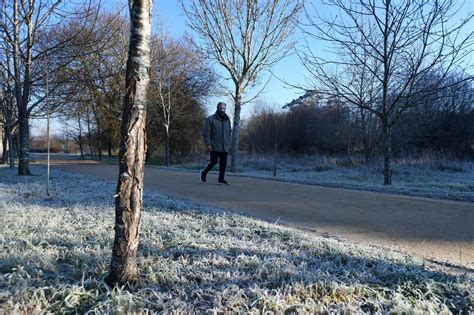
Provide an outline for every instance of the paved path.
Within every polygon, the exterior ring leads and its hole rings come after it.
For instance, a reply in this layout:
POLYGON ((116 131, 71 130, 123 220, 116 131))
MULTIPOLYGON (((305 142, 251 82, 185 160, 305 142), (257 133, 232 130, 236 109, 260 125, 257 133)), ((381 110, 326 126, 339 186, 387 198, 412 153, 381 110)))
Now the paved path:
MULTIPOLYGON (((165 170, 160 168, 147 168, 145 174, 145 188, 168 195, 247 214, 258 218, 304 228, 320 234, 327 234, 354 241, 409 252, 425 258, 438 260, 443 259, 474 269, 474 203, 436 200, 343 189, 339 189, 255 179, 235 176, 228 176, 231 186, 221 186, 216 184, 216 175, 210 173, 207 183, 200 183, 198 173, 165 170)), ((70 172, 87 174, 114 181, 118 178, 118 166, 103 164, 66 164, 52 166, 70 172)))

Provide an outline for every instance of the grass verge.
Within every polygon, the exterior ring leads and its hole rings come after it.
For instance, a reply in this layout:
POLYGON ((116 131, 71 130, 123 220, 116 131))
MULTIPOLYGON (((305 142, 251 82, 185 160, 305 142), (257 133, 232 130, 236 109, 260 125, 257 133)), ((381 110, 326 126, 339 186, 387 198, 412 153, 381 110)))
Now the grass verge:
POLYGON ((0 313, 37 314, 50 312, 109 313, 200 312, 210 311, 219 312, 394 312, 467 313, 473 311, 473 279, 466 276, 455 276, 428 269, 422 261, 400 254, 319 237, 305 232, 164 197, 156 193, 146 193, 144 197, 145 208, 142 218, 139 264, 142 282, 131 288, 110 288, 105 284, 113 237, 113 196, 115 183, 54 171, 52 195, 47 197, 44 190, 44 169, 34 166, 35 177, 18 178, 13 170, 0 167, 0 211, 2 218, 0 264, 0 313))

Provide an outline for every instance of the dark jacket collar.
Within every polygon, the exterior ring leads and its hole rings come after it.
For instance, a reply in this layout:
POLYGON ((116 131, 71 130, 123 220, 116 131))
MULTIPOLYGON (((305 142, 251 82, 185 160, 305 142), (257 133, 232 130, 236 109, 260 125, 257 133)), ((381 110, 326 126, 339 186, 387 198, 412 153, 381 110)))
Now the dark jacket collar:
POLYGON ((229 120, 229 117, 226 113, 222 119, 221 117, 217 111, 216 111, 214 115, 218 120, 222 120, 224 121, 229 120))

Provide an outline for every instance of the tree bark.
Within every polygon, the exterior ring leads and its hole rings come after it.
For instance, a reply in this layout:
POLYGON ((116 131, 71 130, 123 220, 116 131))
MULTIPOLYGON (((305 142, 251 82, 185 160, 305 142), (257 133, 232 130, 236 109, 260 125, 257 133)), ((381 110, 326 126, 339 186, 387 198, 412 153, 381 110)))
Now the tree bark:
POLYGON ((6 164, 7 162, 8 153, 7 150, 7 134, 6 130, 7 128, 5 125, 4 129, 4 133, 2 137, 2 158, 0 164, 6 164))
POLYGON ((383 142, 384 164, 384 171, 383 169, 384 177, 384 185, 391 185, 392 183, 392 176, 391 161, 392 157, 391 144, 391 128, 388 121, 384 119, 382 122, 383 126, 382 125, 383 133, 383 142))
POLYGON ((359 107, 359 111, 361 122, 361 128, 362 140, 364 155, 366 165, 370 162, 370 149, 369 136, 368 119, 367 114, 363 108, 359 107))
POLYGON ((29 163, 29 154, 30 150, 29 139, 29 123, 28 114, 26 109, 22 105, 19 110, 18 123, 19 121, 19 158, 18 175, 23 176, 28 176, 32 175, 30 170, 29 163))
POLYGON ((7 135, 8 143, 9 164, 10 169, 15 167, 15 158, 14 143, 13 138, 12 131, 10 128, 9 131, 7 135))
POLYGON ((144 168, 144 163, 146 151, 146 136, 145 132, 146 118, 147 89, 149 81, 151 24, 152 0, 130 1, 131 29, 126 78, 126 93, 124 100, 121 134, 121 140, 119 160, 119 175, 115 199, 115 236, 109 276, 106 281, 110 284, 124 284, 134 282, 138 279, 137 262, 137 253, 142 203, 144 168))
POLYGON ((88 140, 88 144, 90 153, 90 159, 93 160, 94 158, 94 152, 93 147, 91 130, 90 123, 90 113, 88 109, 87 111, 87 118, 86 122, 87 124, 88 140))
POLYGON ((166 166, 169 167, 170 165, 170 136, 168 128, 166 131, 166 153, 165 151, 166 156, 165 158, 166 166))
POLYGON ((238 172, 238 163, 240 132, 240 125, 241 103, 241 96, 240 87, 237 85, 234 100, 234 114, 233 123, 232 140, 231 147, 232 153, 231 151, 232 156, 231 161, 231 170, 234 174, 238 172))
POLYGON ((78 127, 79 129, 78 142, 80 149, 81 159, 84 160, 84 153, 83 144, 82 131, 82 127, 80 118, 78 118, 78 127))
POLYGON ((12 140, 13 147, 12 145, 14 158, 19 158, 19 145, 18 134, 15 135, 12 135, 13 142, 12 140))
POLYGON ((102 161, 102 145, 100 137, 100 134, 98 137, 98 160, 101 161, 102 161))

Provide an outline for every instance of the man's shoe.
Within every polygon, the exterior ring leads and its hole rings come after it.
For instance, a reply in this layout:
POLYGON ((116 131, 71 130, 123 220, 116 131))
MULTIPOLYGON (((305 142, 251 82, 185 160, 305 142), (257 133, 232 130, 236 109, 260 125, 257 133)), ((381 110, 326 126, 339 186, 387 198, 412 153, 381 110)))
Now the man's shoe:
POLYGON ((206 181, 206 175, 204 174, 204 170, 201 170, 200 175, 201 182, 205 183, 206 181))
POLYGON ((222 179, 219 179, 218 182, 218 184, 223 185, 229 185, 229 184, 226 180, 222 179))

